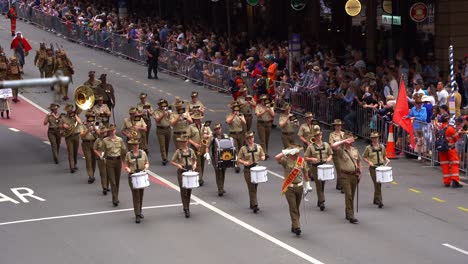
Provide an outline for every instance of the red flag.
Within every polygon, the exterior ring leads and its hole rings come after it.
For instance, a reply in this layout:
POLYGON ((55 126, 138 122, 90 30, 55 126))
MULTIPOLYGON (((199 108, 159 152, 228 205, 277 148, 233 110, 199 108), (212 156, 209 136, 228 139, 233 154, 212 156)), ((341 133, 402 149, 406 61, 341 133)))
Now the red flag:
POLYGON ((413 130, 412 120, 406 117, 410 114, 409 113, 408 103, 405 84, 403 78, 401 78, 398 96, 396 104, 394 109, 393 122, 401 127, 406 131, 407 131, 410 136, 410 143, 412 148, 414 149, 415 145, 413 130))

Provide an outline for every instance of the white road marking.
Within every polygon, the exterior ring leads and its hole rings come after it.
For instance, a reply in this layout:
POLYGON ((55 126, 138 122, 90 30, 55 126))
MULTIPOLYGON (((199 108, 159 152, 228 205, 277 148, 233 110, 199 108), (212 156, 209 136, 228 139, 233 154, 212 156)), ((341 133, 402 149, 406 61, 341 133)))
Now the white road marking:
MULTIPOLYGON (((267 240, 288 251, 309 262, 315 264, 324 264, 320 261, 293 247, 270 235, 258 229, 235 217, 229 214, 206 202, 194 195, 191 195, 192 199, 201 205, 214 212, 248 230, 267 240)), ((175 190, 181 192, 178 186, 151 171, 148 171, 149 175, 163 182, 168 185, 175 190)))
MULTIPOLYGON (((164 91, 160 89, 159 92, 163 93, 164 91)), ((156 88, 156 87, 155 86, 155 88, 156 88)))
POLYGON ((172 96, 172 94, 170 93, 166 93, 168 96, 172 96))
POLYGON ((96 65, 96 63, 91 63, 92 65, 96 65))
POLYGON ((102 69, 107 70, 109 69, 105 67, 105 68, 102 69))
POLYGON ((16 132, 18 132, 21 131, 15 128, 9 128, 9 130, 16 132))
POLYGON ((129 80, 133 81, 134 79, 130 77, 129 80))
POLYGON ((446 243, 445 244, 441 244, 444 246, 450 248, 459 252, 468 256, 468 251, 466 251, 456 247, 446 243))
POLYGON ((117 72, 114 74, 119 75, 122 73, 117 72))
POLYGON ((268 173, 272 174, 272 175, 282 179, 285 179, 283 176, 270 170, 267 170, 268 173))
POLYGON ((43 141, 44 143, 49 145, 52 144, 48 141, 43 141))
POLYGON ((100 68, 104 67, 102 65, 98 65, 99 69, 100 68))
POLYGON ((122 75, 121 77, 126 78, 127 76, 126 75, 122 75))
MULTIPOLYGON (((50 220, 61 219, 77 217, 97 215, 114 213, 130 211, 134 210, 133 206, 132 208, 121 209, 115 210, 101 211, 88 213, 76 214, 58 216, 39 218, 22 220, 7 222, 0 223, 0 226, 7 225, 17 224, 22 223, 37 222, 50 220)), ((156 209, 161 208, 178 207, 183 205, 181 204, 169 204, 167 205, 150 206, 144 207, 141 209, 156 209)), ((198 205, 198 203, 194 202, 193 205, 198 205)))
POLYGON ((148 84, 144 83, 143 84, 144 86, 148 86, 148 84))

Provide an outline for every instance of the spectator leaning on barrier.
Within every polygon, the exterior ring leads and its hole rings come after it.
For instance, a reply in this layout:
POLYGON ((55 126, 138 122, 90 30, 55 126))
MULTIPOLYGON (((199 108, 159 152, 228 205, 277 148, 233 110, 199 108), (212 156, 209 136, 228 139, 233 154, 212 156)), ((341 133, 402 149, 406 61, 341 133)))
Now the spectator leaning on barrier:
POLYGON ((415 96, 415 106, 412 107, 408 116, 406 116, 412 120, 413 120, 413 128, 415 132, 419 130, 422 130, 425 123, 426 123, 427 117, 427 113, 426 109, 421 105, 423 104, 422 100, 422 96, 415 96))

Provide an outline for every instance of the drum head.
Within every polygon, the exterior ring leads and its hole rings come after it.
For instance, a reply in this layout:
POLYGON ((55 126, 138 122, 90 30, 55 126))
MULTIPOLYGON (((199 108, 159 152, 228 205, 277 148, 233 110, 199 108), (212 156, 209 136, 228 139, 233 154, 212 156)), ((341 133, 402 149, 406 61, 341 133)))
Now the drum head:
POLYGON ((183 176, 192 177, 197 176, 200 174, 197 172, 192 172, 188 171, 190 172, 185 172, 184 171, 183 176))
POLYGON ((262 166, 254 166, 256 167, 252 167, 251 170, 254 171, 263 171, 267 169, 266 167, 262 166))
POLYGON ((325 169, 329 168, 333 168, 333 165, 325 164, 323 164, 316 167, 320 168, 324 168, 325 169))
POLYGON ((142 172, 139 172, 131 174, 131 177, 138 177, 146 174, 148 173, 144 171, 140 171, 142 172))

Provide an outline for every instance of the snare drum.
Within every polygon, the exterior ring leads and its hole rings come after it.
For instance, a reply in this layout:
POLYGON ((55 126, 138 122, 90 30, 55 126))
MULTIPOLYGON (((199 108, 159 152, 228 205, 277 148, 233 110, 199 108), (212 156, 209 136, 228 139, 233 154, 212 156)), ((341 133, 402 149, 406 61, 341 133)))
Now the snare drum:
POLYGON ((189 171, 187 172, 182 173, 182 186, 183 188, 190 189, 199 187, 199 172, 189 171))
POLYGON ((318 180, 322 181, 326 181, 333 180, 334 178, 334 169, 333 165, 322 164, 322 165, 317 166, 318 178, 318 180))
POLYGON ((376 168, 376 181, 380 183, 388 183, 393 182, 392 169, 392 167, 382 166, 376 168))
POLYGON ((255 184, 259 183, 263 183, 268 181, 267 172, 267 168, 263 166, 255 166, 250 169, 251 175, 251 182, 255 184))
POLYGON ((134 173, 130 175, 133 189, 142 189, 148 187, 150 184, 147 172, 143 171, 135 173, 134 173))

